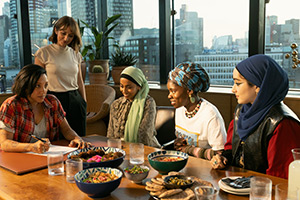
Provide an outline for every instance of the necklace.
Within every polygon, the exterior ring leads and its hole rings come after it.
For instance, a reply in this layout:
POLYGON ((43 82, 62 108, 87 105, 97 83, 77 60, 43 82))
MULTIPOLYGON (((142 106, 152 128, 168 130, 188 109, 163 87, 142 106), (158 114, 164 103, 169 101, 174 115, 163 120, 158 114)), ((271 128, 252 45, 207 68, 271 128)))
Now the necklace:
POLYGON ((189 112, 186 110, 185 113, 186 117, 190 118, 194 117, 200 108, 202 102, 201 98, 200 100, 193 111, 189 112))

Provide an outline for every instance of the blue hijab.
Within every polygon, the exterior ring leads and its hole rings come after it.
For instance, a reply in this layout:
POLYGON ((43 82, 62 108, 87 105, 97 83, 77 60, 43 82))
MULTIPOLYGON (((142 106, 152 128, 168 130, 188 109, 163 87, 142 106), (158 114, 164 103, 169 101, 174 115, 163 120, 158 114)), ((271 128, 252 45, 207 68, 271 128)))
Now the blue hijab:
POLYGON ((243 105, 240 114, 237 125, 237 131, 241 139, 245 141, 249 134, 251 134, 260 124, 270 109, 275 105, 281 102, 285 97, 289 89, 289 82, 287 73, 279 66, 279 64, 270 57, 262 54, 258 54, 260 55, 255 55, 248 58, 239 63, 236 68, 243 77, 250 82, 260 88, 260 90, 253 104, 248 103, 243 105))

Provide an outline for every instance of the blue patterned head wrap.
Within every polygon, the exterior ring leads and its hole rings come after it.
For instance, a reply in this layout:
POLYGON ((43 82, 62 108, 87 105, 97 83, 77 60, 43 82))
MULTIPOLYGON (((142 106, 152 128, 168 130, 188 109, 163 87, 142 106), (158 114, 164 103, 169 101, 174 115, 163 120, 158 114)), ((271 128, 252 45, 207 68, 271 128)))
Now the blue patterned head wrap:
POLYGON ((174 69, 169 72, 169 79, 176 82, 179 86, 186 88, 195 92, 196 93, 201 92, 205 92, 209 89, 210 85, 210 80, 208 75, 206 71, 198 64, 191 62, 185 62, 177 65, 174 69))

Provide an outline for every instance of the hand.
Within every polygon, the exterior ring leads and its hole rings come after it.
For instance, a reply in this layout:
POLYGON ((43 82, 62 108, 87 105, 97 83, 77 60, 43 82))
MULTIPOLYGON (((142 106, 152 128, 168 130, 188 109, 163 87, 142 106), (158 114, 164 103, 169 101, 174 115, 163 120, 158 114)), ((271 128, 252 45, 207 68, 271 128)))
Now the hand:
POLYGON ((221 154, 218 154, 214 156, 213 157, 210 161, 211 165, 213 169, 221 169, 225 168, 228 161, 225 157, 220 155, 221 154))
POLYGON ((44 138, 42 139, 46 141, 45 143, 41 141, 40 140, 32 144, 33 145, 31 151, 37 153, 43 153, 49 150, 50 146, 50 142, 48 138, 44 138))
POLYGON ((187 146, 187 143, 185 139, 183 138, 176 138, 174 142, 174 148, 178 151, 182 151, 183 147, 184 149, 187 148, 183 146, 187 146))
POLYGON ((69 145, 71 147, 76 147, 80 149, 87 148, 91 147, 92 146, 90 142, 87 142, 83 140, 80 138, 76 138, 72 140, 69 145))

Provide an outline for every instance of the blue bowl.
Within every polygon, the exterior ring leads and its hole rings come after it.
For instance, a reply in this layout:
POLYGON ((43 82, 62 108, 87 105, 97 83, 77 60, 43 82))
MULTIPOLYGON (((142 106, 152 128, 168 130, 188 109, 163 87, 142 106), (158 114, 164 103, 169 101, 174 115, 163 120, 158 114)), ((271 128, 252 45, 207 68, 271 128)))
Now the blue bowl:
POLYGON ((89 197, 96 198, 100 198, 105 197, 111 194, 120 184, 122 177, 123 174, 121 170, 114 168, 105 167, 101 167, 97 168, 90 168, 77 172, 74 177, 77 186, 82 192, 86 193, 89 197), (83 180, 87 178, 92 174, 97 172, 112 173, 114 173, 118 178, 112 181, 101 183, 84 183, 83 180))
POLYGON ((184 168, 188 160, 188 154, 178 151, 169 151, 163 150, 165 151, 159 151, 150 153, 148 156, 148 160, 151 166, 161 174, 167 174, 171 171, 179 171, 184 168), (169 162, 158 161, 155 159, 159 158, 163 158, 161 157, 179 157, 183 159, 181 160, 169 162))
POLYGON ((71 152, 68 156, 68 157, 70 160, 72 155, 77 155, 82 152, 87 152, 90 150, 102 150, 106 153, 115 152, 120 152, 124 155, 122 157, 116 158, 117 159, 101 162, 83 162, 83 169, 98 167, 109 167, 116 168, 120 165, 121 165, 124 160, 126 154, 124 150, 118 148, 110 147, 92 147, 88 148, 82 149, 75 150, 77 151, 71 152))

